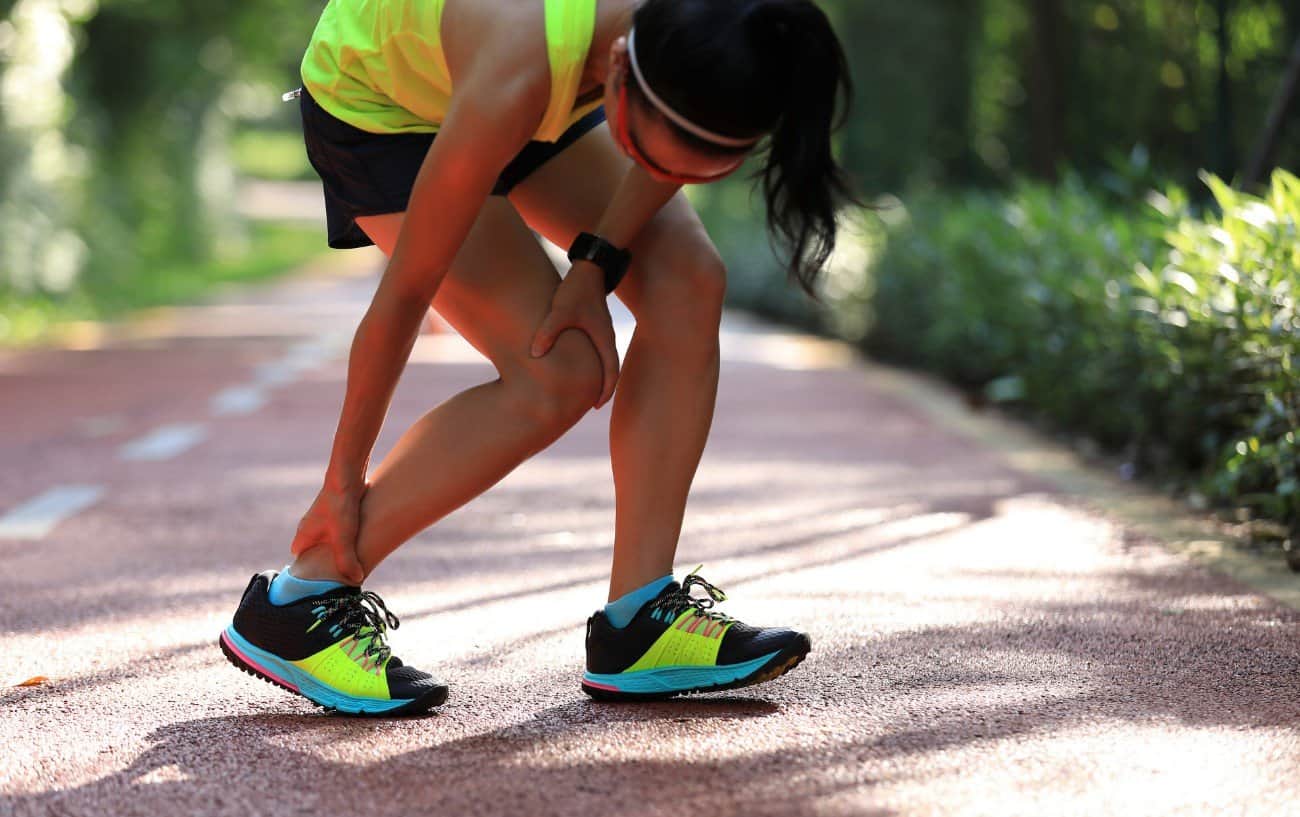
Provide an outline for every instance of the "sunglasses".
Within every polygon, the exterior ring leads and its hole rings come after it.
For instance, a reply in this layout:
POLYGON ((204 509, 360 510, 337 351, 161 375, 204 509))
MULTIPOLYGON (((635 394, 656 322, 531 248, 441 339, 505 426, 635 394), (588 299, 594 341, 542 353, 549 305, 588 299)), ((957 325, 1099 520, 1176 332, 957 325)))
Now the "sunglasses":
POLYGON ((690 184, 705 184, 718 181, 732 174, 742 166, 746 156, 740 156, 734 166, 720 172, 708 175, 696 175, 679 173, 663 168, 649 158, 631 135, 629 126, 628 85, 627 77, 625 74, 619 83, 619 108, 615 126, 615 136, 637 162, 649 170, 662 182, 681 185, 690 184))

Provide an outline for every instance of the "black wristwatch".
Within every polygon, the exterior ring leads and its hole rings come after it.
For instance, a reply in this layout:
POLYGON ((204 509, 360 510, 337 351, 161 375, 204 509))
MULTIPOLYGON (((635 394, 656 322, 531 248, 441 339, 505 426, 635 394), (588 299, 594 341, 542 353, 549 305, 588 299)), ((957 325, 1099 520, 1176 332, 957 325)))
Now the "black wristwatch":
POLYGON ((631 254, 628 250, 618 248, 606 240, 594 234, 583 232, 578 235, 568 252, 569 262, 587 261, 599 266, 604 272, 606 293, 612 293, 625 275, 631 260, 631 254))

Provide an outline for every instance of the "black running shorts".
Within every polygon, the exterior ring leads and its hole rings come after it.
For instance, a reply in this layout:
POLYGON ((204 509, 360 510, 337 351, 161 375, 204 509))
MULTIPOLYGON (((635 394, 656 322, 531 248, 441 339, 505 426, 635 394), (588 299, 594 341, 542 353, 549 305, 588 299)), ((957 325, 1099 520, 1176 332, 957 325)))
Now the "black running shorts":
MULTIPOLYGON (((329 246, 338 250, 368 246, 374 244, 356 223, 356 217, 401 212, 406 210, 415 179, 436 133, 376 134, 359 129, 336 118, 320 107, 304 89, 299 97, 307 156, 323 182, 329 246)), ((534 141, 526 145, 501 173, 491 194, 504 196, 539 167, 606 120, 601 106, 574 124, 555 143, 534 141)))

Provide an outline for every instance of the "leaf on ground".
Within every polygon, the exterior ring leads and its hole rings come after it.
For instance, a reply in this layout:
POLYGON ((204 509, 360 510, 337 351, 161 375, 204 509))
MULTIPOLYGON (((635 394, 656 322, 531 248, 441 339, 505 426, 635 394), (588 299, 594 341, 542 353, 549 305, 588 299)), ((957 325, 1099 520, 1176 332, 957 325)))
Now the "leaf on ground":
POLYGON ((50 683, 50 679, 45 676, 35 676, 15 685, 18 687, 31 687, 38 686, 50 683))

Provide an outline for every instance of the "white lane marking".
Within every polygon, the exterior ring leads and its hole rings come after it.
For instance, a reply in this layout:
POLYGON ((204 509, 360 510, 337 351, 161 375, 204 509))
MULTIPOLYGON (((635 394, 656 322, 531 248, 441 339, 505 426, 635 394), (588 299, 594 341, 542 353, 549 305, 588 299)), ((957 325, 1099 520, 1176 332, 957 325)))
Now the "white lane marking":
POLYGON ((258 411, 267 404, 267 395, 263 390, 255 386, 236 386, 224 390, 215 395, 210 402, 211 413, 216 416, 245 415, 258 411))
POLYGON ((320 367, 334 357, 346 343, 346 336, 332 332, 319 335, 291 346, 281 358, 259 365, 254 371, 254 380, 259 386, 276 387, 286 385, 296 380, 307 371, 320 367))
POLYGON ((254 368, 252 382, 230 387, 213 396, 208 406, 213 416, 249 415, 259 410, 269 402, 269 391, 288 385, 298 380, 307 372, 321 367, 347 348, 350 336, 342 332, 326 332, 293 344, 280 357, 260 364, 254 368))
POLYGON ((61 522, 98 502, 104 494, 103 487, 94 485, 66 485, 54 488, 38 496, 0 516, 0 539, 43 539, 61 522))
POLYGON ((119 458, 128 461, 160 461, 170 459, 194 447, 207 438, 207 430, 200 424, 177 424, 159 428, 123 446, 119 451, 119 458))
POLYGON ((296 367, 290 362, 283 360, 275 360, 257 366, 254 373, 254 381, 256 385, 271 388, 287 385, 295 380, 301 374, 301 370, 296 367))

